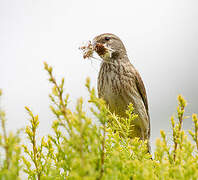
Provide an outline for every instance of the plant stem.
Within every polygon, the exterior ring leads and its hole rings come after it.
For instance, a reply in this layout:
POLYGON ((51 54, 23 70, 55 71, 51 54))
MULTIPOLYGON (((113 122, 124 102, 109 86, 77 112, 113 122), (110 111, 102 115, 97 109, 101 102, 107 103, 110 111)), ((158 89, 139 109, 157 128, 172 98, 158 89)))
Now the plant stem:
POLYGON ((195 128, 195 133, 194 138, 196 145, 198 151, 198 119, 196 114, 193 114, 192 116, 195 128))
POLYGON ((5 145, 4 146, 6 157, 6 161, 7 167, 5 168, 9 169, 10 160, 9 153, 9 148, 7 134, 5 124, 5 120, 3 116, 2 116, 0 112, 1 125, 2 123, 3 136, 5 145))
POLYGON ((101 167, 99 179, 102 179, 104 172, 104 166, 105 152, 105 143, 106 129, 106 125, 104 121, 103 126, 103 134, 104 132, 103 136, 102 145, 101 160, 101 167))
POLYGON ((178 146, 177 139, 180 134, 182 126, 183 120, 183 116, 184 106, 182 106, 180 112, 182 112, 179 116, 179 123, 178 134, 176 134, 176 138, 174 138, 174 145, 175 143, 174 150, 174 157, 173 157, 175 162, 176 158, 176 151, 178 146))
POLYGON ((37 154, 36 139, 36 129, 33 125, 32 127, 33 135, 32 143, 33 149, 34 163, 35 165, 38 178, 38 180, 40 180, 40 173, 38 168, 37 159, 37 154))

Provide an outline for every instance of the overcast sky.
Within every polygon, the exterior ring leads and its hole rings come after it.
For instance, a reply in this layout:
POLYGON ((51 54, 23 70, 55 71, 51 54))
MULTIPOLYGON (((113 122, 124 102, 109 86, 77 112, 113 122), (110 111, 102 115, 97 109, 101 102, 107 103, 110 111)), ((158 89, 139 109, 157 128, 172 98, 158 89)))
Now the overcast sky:
MULTIPOLYGON (((1 105, 5 110, 7 114, 8 124, 8 128, 12 130, 26 126, 28 117, 23 106, 29 106, 35 114, 39 114, 40 120, 40 134, 44 135, 48 133, 53 119, 53 116, 49 109, 49 100, 48 96, 51 87, 47 80, 47 74, 43 69, 43 61, 47 62, 54 67, 55 73, 58 79, 64 76, 66 81, 65 88, 70 95, 70 107, 73 108, 78 97, 82 96, 88 100, 88 94, 84 85, 86 77, 90 77, 92 85, 96 87, 97 77, 100 64, 94 61, 84 60, 78 48, 84 41, 90 40, 99 34, 108 32, 116 34, 121 38, 125 45, 131 62, 139 71, 145 84, 149 100, 152 134, 152 143, 154 143, 156 138, 159 134, 160 129, 170 130, 170 117, 176 110, 177 96, 180 92, 188 102, 187 115, 193 113, 198 113, 198 23, 198 0, 127 0, 129 1, 102 0, 96 1, 90 0, 0 0, 0 87, 4 91, 3 101, 1 105)), ((190 128, 192 120, 188 119, 184 123, 185 128, 190 128)))

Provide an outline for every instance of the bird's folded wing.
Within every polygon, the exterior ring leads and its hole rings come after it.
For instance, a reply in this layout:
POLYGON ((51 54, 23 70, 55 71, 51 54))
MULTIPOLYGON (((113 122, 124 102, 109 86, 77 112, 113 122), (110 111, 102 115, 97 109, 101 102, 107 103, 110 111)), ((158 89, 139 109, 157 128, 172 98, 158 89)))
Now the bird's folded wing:
POLYGON ((150 119, 148 107, 148 103, 146 91, 145 87, 140 75, 139 74, 137 70, 136 72, 136 85, 139 92, 143 101, 143 103, 144 103, 148 118, 147 121, 148 119, 148 125, 147 133, 146 135, 148 140, 150 137, 150 130, 151 132, 150 125, 150 119))
POLYGON ((146 112, 147 110, 147 114, 149 117, 148 110, 148 103, 147 96, 146 92, 145 87, 141 78, 137 70, 136 72, 136 85, 140 95, 141 95, 141 97, 145 106, 146 112))

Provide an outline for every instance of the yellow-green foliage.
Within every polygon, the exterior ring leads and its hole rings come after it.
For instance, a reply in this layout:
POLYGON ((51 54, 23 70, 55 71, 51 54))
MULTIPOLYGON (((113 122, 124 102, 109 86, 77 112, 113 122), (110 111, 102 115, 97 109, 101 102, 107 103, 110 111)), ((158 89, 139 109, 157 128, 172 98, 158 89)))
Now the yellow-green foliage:
MULTIPOLYGON (((16 179, 14 180, 20 179, 19 176, 20 171, 22 171, 22 165, 21 167, 19 160, 20 162, 21 150, 20 139, 19 135, 20 131, 19 129, 16 134, 13 134, 11 131, 8 135, 7 133, 5 124, 6 120, 6 116, 4 111, 3 111, 0 106, 0 124, 1 128, 0 133, 0 179, 3 180, 9 180, 16 179)), ((1 99, 2 92, 0 89, 0 97, 1 99)))
POLYGON ((64 93, 64 78, 59 85, 53 75, 52 68, 45 63, 45 69, 49 75, 49 81, 53 84, 52 92, 49 96, 52 103, 50 107, 56 118, 51 127, 54 133, 42 138, 41 142, 36 142, 37 131, 39 124, 39 120, 38 115, 34 115, 28 107, 25 107, 30 117, 29 125, 26 126, 25 131, 29 144, 25 145, 20 143, 19 133, 14 135, 11 133, 7 135, 5 124, 5 114, 3 110, 0 110, 1 127, 0 136, 0 146, 1 150, 0 163, 0 179, 20 179, 23 171, 29 179, 61 179, 105 179, 109 180, 122 179, 165 179, 198 179, 198 119, 196 114, 191 115, 195 126, 188 132, 194 141, 189 141, 188 133, 184 132, 182 126, 185 120, 184 113, 186 102, 180 94, 178 97, 177 120, 173 117, 171 118, 172 130, 172 145, 167 144, 167 138, 165 132, 161 129, 161 138, 156 140, 156 149, 151 160, 151 155, 147 153, 147 143, 143 142, 138 139, 132 139, 128 138, 130 133, 130 123, 138 116, 133 113, 133 107, 131 103, 126 112, 128 119, 121 118, 110 112, 102 99, 97 98, 94 88, 91 88, 89 79, 85 82, 90 95, 90 103, 94 104, 90 109, 94 116, 94 120, 88 117, 83 106, 83 100, 81 97, 77 102, 76 109, 73 113, 67 106, 69 96, 64 93))

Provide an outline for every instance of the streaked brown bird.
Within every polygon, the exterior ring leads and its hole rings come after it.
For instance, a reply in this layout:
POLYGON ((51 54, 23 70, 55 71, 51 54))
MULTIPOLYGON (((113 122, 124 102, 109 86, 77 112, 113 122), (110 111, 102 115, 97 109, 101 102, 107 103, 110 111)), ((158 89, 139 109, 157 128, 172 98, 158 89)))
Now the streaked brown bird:
POLYGON ((138 137, 143 140, 148 140, 148 147, 150 152, 149 140, 150 136, 150 121, 148 108, 148 104, 146 92, 143 82, 138 72, 130 62, 128 58, 127 53, 125 47, 120 38, 113 34, 106 33, 96 36, 93 40, 93 44, 94 48, 97 53, 103 60, 100 69, 98 77, 98 96, 104 99, 108 105, 111 111, 117 114, 122 117, 126 116, 125 112, 129 103, 132 103, 134 107, 134 111, 138 116, 131 126, 132 132, 131 138, 138 137), (106 47, 104 48, 100 47, 106 47))

